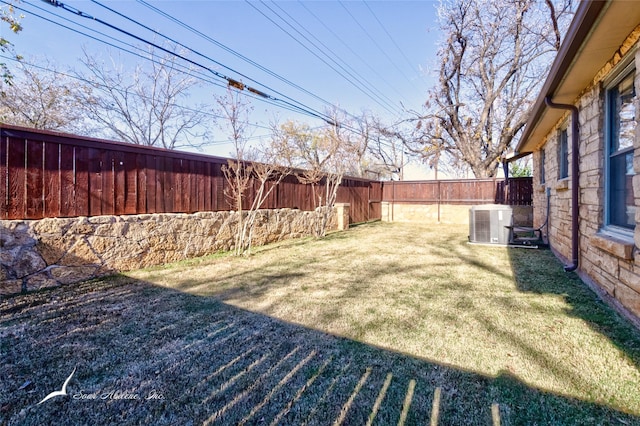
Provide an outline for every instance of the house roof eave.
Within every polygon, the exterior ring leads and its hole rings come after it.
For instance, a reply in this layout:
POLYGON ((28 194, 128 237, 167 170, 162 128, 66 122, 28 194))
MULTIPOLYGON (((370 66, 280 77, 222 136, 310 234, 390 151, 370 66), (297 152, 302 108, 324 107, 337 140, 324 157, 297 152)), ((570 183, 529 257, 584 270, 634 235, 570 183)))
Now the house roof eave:
POLYGON ((547 108, 545 98, 550 95, 555 103, 575 104, 579 96, 592 82, 596 75, 614 55, 628 36, 640 23, 640 9, 630 2, 610 0, 597 0, 580 2, 573 20, 535 103, 523 134, 516 148, 517 153, 531 153, 543 143, 545 137, 562 117, 565 111, 547 108))

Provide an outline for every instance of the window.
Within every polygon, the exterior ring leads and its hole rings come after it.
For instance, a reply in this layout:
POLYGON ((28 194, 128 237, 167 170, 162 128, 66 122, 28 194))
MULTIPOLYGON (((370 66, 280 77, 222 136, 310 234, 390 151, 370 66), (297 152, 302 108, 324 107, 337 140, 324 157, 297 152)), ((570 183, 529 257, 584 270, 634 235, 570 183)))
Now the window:
POLYGON ((543 148, 540 153, 540 174, 539 172, 540 178, 540 183, 543 184, 546 182, 545 177, 545 151, 543 148))
POLYGON ((558 174, 559 172, 558 179, 563 179, 569 176, 568 138, 567 128, 565 127, 559 131, 558 138, 558 174))
POLYGON ((607 193, 605 207, 605 216, 606 224, 627 229, 635 229, 635 203, 633 194, 632 179, 634 173, 633 166, 634 142, 637 125, 634 101, 636 92, 634 87, 635 69, 615 80, 607 92, 606 116, 607 124, 606 156, 607 160, 606 187, 607 193))

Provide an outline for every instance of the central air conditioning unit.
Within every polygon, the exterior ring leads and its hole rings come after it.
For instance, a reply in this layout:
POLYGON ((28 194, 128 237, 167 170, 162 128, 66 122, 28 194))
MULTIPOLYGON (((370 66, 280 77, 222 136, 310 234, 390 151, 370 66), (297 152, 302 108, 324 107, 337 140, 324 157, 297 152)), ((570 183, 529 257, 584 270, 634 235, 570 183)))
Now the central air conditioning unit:
POLYGON ((512 210, 510 206, 504 205, 495 205, 480 205, 471 207, 469 213, 469 242, 474 243, 505 245, 509 244, 510 230, 507 226, 512 226, 512 210))

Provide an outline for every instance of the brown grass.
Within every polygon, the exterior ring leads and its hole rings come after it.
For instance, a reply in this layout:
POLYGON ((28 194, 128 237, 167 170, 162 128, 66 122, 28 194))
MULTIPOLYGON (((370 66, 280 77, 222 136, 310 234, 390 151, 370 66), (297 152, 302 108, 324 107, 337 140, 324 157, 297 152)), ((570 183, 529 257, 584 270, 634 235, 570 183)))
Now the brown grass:
POLYGON ((71 423, 192 424, 368 424, 428 423, 436 412, 441 424, 488 424, 497 413, 504 424, 592 424, 639 423, 640 339, 636 330, 602 304, 574 276, 565 274, 549 253, 467 245, 465 228, 380 223, 360 226, 321 240, 291 241, 263 248, 251 258, 215 256, 5 300, 0 303, 1 353, 7 369, 0 379, 1 388, 10 390, 0 396, 0 424, 40 424, 53 416, 71 419, 71 423), (35 406, 49 391, 58 390, 75 365, 79 368, 69 385, 70 393, 101 393, 127 389, 144 397, 154 389, 165 396, 161 401, 85 400, 59 397, 35 406), (440 389, 440 403, 433 407, 435 389, 440 389))

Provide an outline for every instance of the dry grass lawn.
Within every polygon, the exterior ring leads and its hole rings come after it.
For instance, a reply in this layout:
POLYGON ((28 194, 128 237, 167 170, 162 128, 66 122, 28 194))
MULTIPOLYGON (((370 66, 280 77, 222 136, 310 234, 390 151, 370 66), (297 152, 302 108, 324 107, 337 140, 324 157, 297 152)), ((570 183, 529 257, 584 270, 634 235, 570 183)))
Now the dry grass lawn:
POLYGON ((640 336, 635 329, 604 305, 571 274, 566 274, 550 252, 467 245, 465 227, 375 223, 332 234, 323 240, 298 240, 265 247, 247 259, 218 255, 0 301, 0 349, 5 371, 0 377, 0 424, 42 424, 61 415, 72 424, 422 424, 438 419, 439 424, 490 424, 499 417, 502 424, 640 424, 640 336), (57 397, 36 406, 47 393, 59 389, 75 366, 76 372, 69 384, 69 397, 57 397), (115 390, 140 397, 136 400, 114 398, 115 390), (155 391, 163 399, 145 399, 155 391))

